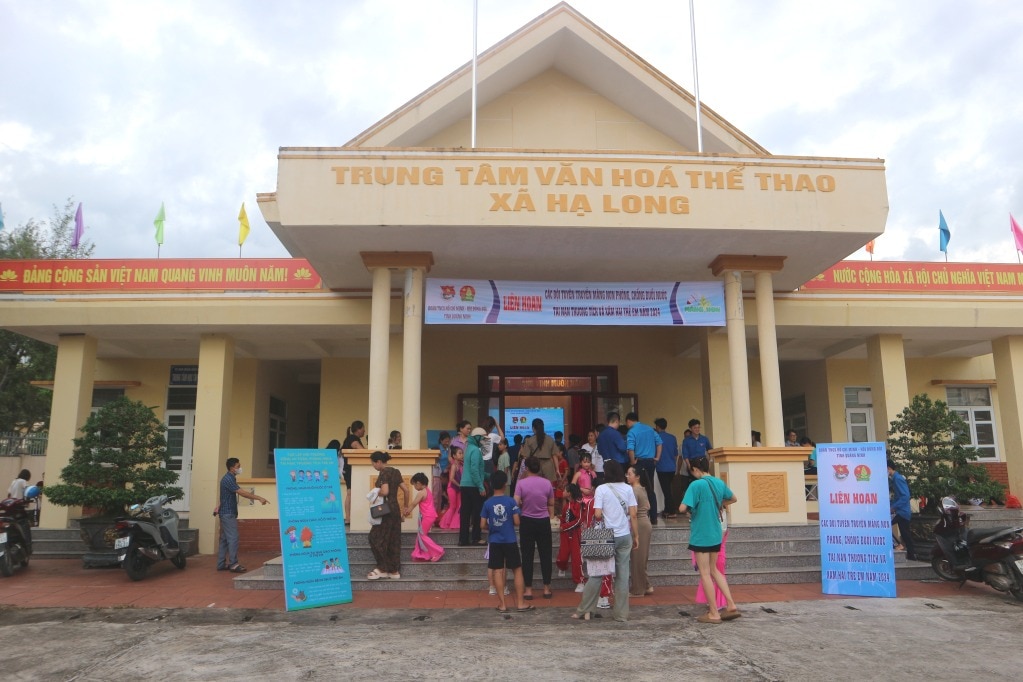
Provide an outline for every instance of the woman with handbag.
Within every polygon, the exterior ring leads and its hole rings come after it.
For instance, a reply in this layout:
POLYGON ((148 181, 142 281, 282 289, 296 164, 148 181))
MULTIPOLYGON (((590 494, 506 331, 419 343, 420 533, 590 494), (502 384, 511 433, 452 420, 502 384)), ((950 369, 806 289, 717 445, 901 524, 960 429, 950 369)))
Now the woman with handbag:
MULTIPOLYGON (((612 613, 614 620, 620 622, 628 621, 629 601, 628 590, 631 552, 638 548, 637 500, 631 486, 626 483, 624 473, 620 464, 609 460, 605 465, 605 483, 596 489, 594 499, 594 516, 596 521, 602 521, 612 532, 614 539, 614 551, 615 573, 614 586, 616 595, 612 613)), ((591 574, 585 584, 582 599, 572 618, 588 620, 597 603, 603 576, 591 574)))
POLYGON ((647 570, 652 532, 652 524, 649 517, 650 504, 646 490, 648 480, 646 471, 639 470, 634 466, 630 466, 626 473, 626 481, 632 488, 637 500, 638 533, 639 543, 638 548, 632 552, 630 565, 631 585, 630 595, 640 597, 653 594, 654 590, 649 581, 647 570))
POLYGON ((409 486, 405 483, 399 470, 386 464, 392 458, 387 452, 377 451, 370 456, 372 466, 380 474, 374 484, 387 507, 382 515, 375 517, 380 519, 380 523, 372 527, 369 534, 369 543, 377 566, 366 576, 370 580, 385 578, 400 579, 402 510, 398 501, 398 489, 404 492, 406 500, 412 499, 409 486))
POLYGON ((709 596, 717 586, 726 602, 726 610, 721 612, 715 600, 708 599, 708 612, 697 618, 698 622, 719 624, 724 620, 733 620, 741 616, 733 599, 725 576, 719 569, 717 563, 723 541, 722 516, 726 507, 738 500, 724 482, 709 474, 709 463, 706 456, 690 460, 690 469, 694 480, 686 491, 678 512, 691 514, 689 549, 695 553, 704 594, 709 596))

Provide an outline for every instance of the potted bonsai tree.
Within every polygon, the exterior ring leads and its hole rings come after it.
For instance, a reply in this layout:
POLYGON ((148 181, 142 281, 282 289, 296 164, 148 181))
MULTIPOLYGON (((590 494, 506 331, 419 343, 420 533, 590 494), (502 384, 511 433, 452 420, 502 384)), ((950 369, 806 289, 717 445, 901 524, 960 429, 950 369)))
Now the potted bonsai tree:
POLYGON ((921 498, 921 519, 914 519, 912 526, 918 553, 933 541, 933 525, 942 497, 951 496, 962 502, 975 498, 986 500, 1004 498, 1004 487, 991 478, 986 468, 976 462, 981 452, 971 446, 968 425, 941 400, 933 400, 924 393, 912 397, 911 403, 891 422, 887 442, 891 457, 908 480, 912 496, 921 498))
POLYGON ((81 436, 74 439, 74 448, 68 465, 62 470, 59 483, 47 486, 45 492, 49 501, 59 506, 81 506, 85 515, 79 521, 84 541, 98 554, 88 554, 84 559, 87 566, 111 563, 112 543, 107 532, 117 516, 122 516, 130 505, 140 503, 153 496, 166 494, 171 500, 181 498, 184 492, 174 485, 179 475, 166 467, 168 460, 165 435, 166 427, 155 415, 152 409, 140 402, 121 397, 109 403, 90 416, 81 430, 81 436))
POLYGON ((1001 484, 991 479, 986 468, 976 462, 981 452, 971 446, 968 425, 941 400, 933 401, 924 393, 913 397, 911 402, 890 425, 888 443, 891 455, 909 481, 913 496, 922 498, 921 514, 936 514, 942 496, 952 496, 961 502, 975 498, 986 500, 1003 497, 1004 489, 1001 484))

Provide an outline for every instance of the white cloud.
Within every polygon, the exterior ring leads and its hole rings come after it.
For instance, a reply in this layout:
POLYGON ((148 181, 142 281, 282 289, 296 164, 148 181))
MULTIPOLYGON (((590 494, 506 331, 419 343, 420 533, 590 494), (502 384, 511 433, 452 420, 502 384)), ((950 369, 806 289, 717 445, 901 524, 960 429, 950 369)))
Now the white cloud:
MULTIPOLYGON (((315 0, 277 3, 170 1, 104 3, 0 0, 4 16, 0 79, 0 197, 9 226, 48 215, 71 194, 83 202, 97 257, 153 256, 152 219, 161 201, 167 201, 168 221, 163 256, 236 256, 238 204, 246 200, 253 231, 244 247, 246 256, 281 256, 287 253, 261 221, 254 194, 275 188, 277 147, 340 145, 471 59, 471 0, 315 0)), ((950 218, 953 260, 1014 260, 1005 214, 1023 215, 1023 100, 1018 95, 1023 3, 865 0, 852 4, 799 0, 696 0, 701 93, 703 101, 771 151, 782 154, 886 158, 891 209, 887 230, 877 243, 876 258, 937 260, 937 209, 950 218)), ((682 86, 692 89, 687 3, 676 0, 574 0, 577 9, 682 86)), ((481 52, 555 4, 556 0, 480 0, 479 45, 481 52)))

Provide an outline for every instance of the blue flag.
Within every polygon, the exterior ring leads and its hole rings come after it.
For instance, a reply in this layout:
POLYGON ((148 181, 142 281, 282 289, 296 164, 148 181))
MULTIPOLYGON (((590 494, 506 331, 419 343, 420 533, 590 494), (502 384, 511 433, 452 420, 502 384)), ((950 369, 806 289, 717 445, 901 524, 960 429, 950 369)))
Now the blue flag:
POLYGON ((950 240, 950 231, 942 212, 939 209, 939 249, 947 254, 947 247, 950 240))

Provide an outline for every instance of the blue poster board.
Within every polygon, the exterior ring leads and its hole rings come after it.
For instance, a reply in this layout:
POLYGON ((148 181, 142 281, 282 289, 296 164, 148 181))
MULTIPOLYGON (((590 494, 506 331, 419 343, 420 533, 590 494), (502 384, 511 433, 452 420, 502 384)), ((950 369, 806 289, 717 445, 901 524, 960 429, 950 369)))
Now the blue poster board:
POLYGON ((275 465, 286 601, 286 609, 290 611, 351 602, 353 598, 344 520, 337 451, 330 449, 275 449, 275 465))
POLYGON ((822 588, 824 594, 884 597, 896 597, 896 590, 889 493, 885 448, 883 442, 825 444, 817 446, 822 588))

